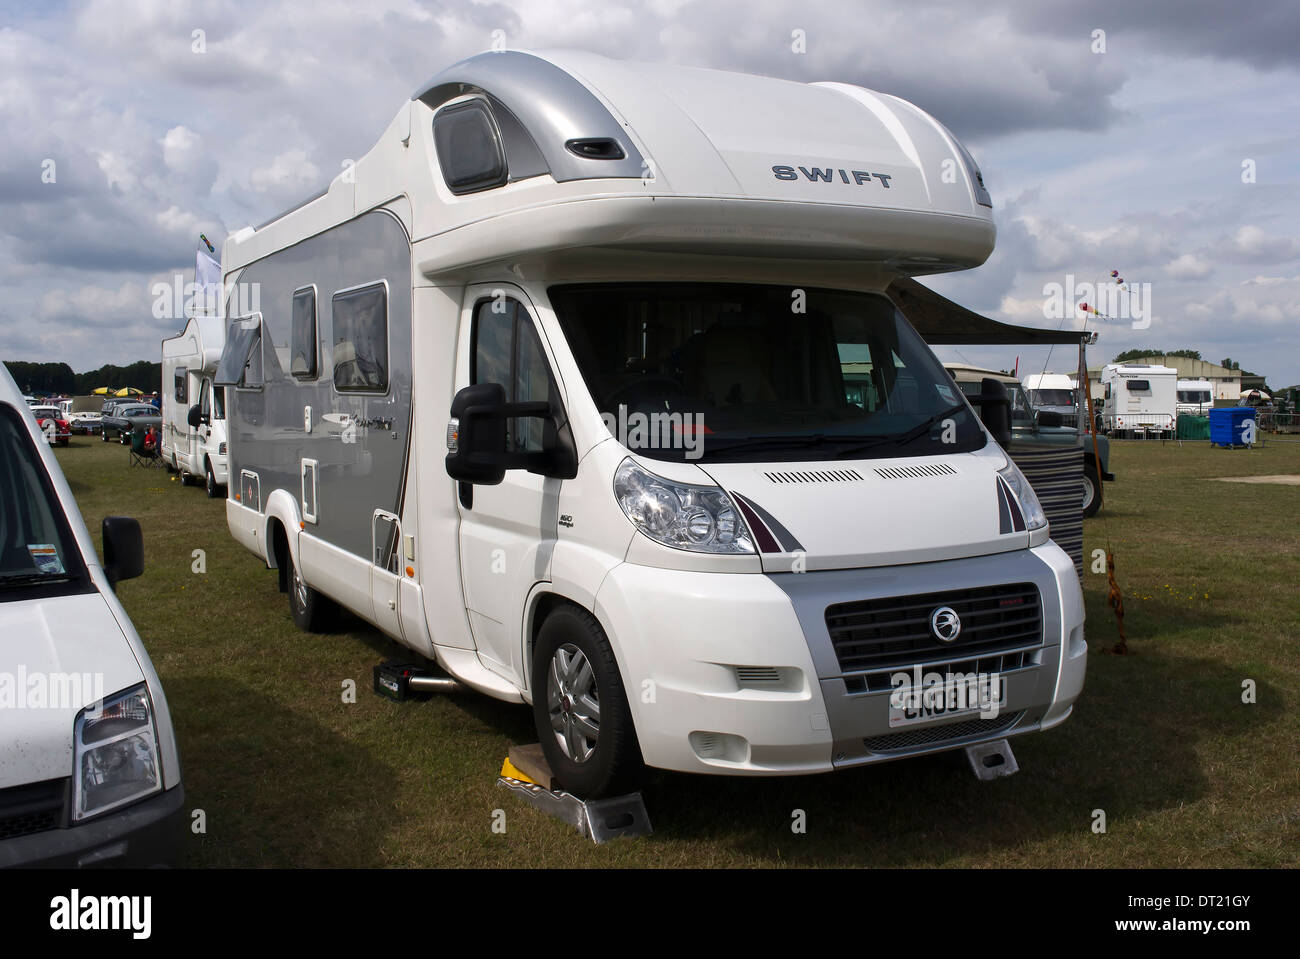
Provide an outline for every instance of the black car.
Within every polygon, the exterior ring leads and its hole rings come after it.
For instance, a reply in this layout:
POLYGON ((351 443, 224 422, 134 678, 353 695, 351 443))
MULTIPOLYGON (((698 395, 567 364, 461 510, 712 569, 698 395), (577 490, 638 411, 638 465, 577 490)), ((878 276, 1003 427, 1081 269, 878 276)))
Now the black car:
POLYGON ((161 427, 161 418, 158 409, 149 404, 134 403, 116 406, 110 414, 104 415, 101 421, 100 439, 106 443, 112 434, 123 444, 128 443, 131 431, 136 428, 146 429, 151 425, 158 431, 161 427))

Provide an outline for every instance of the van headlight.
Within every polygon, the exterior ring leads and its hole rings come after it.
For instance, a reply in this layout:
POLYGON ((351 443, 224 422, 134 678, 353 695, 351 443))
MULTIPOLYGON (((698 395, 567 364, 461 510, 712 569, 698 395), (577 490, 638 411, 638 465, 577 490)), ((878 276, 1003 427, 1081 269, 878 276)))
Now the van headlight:
POLYGON ((999 475, 1008 483, 1020 504, 1028 531, 1033 531, 1048 525, 1048 520, 1042 507, 1028 480, 1012 460, 1008 457, 1007 467, 999 471, 999 475))
POLYGON ((755 550, 747 529, 729 496, 719 487, 683 484, 660 477, 641 468, 630 458, 625 458, 616 472, 613 488, 619 505, 637 529, 655 541, 674 548, 700 552, 730 554, 753 554, 755 550))
POLYGON ((161 790, 162 786, 156 733, 151 702, 145 685, 141 684, 102 700, 81 711, 76 718, 74 735, 75 757, 73 820, 79 821, 136 801, 161 790))

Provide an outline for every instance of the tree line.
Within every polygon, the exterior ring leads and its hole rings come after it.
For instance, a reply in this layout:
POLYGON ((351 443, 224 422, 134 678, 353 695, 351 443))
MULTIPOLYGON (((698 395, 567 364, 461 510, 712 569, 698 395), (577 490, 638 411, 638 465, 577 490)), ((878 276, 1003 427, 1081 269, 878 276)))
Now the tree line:
POLYGON ((107 364, 95 370, 76 374, 67 363, 42 363, 19 361, 4 361, 19 388, 26 394, 61 394, 70 396, 91 394, 96 388, 107 387, 115 390, 130 386, 149 394, 159 391, 161 378, 161 363, 142 360, 124 366, 107 364))

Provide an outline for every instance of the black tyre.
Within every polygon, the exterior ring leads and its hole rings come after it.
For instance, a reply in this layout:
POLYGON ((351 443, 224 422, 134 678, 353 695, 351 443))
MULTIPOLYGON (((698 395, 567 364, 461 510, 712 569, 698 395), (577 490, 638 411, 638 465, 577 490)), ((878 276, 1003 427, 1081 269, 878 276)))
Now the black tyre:
POLYGON ((1101 479, 1097 464, 1091 460, 1086 460, 1083 475, 1083 516, 1087 518, 1096 515, 1102 506, 1101 479))
POLYGON ((189 486, 191 479, 189 474, 183 470, 178 469, 180 484, 183 486, 189 486))
POLYGON ((545 756, 559 784, 582 798, 594 798, 633 790, 644 769, 626 693, 613 652, 597 620, 584 610, 563 605, 550 613, 541 627, 534 650, 532 677, 534 719, 545 756))
POLYGON ((102 442, 108 442, 107 430, 101 430, 100 437, 102 442))
POLYGON ((205 462, 206 484, 206 493, 209 498, 218 498, 221 494, 221 488, 215 479, 215 475, 210 462, 205 462))
POLYGON ((296 626, 305 632, 323 632, 335 609, 333 602, 306 584, 292 558, 286 551, 284 558, 288 587, 290 611, 296 626))

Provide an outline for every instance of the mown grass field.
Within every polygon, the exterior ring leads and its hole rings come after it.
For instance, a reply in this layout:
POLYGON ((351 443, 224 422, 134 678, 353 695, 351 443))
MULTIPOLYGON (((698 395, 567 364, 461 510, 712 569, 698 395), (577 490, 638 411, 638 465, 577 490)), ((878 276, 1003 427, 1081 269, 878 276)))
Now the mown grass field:
POLYGON ((330 635, 310 636, 295 630, 275 575, 227 535, 223 504, 157 470, 128 469, 126 448, 78 436, 58 456, 94 537, 105 514, 135 515, 145 531, 145 576, 120 585, 120 593, 161 675, 176 724, 189 806, 206 812, 207 833, 189 837, 192 866, 466 866, 1279 867, 1300 865, 1300 486, 1217 483, 1213 476, 1300 473, 1300 442, 1235 452, 1194 445, 1115 442, 1104 511, 1086 524, 1085 552, 1111 544, 1124 597, 1131 656, 1104 654, 1117 636, 1104 574, 1085 577, 1091 652, 1086 688, 1070 721, 1055 730, 1014 740, 1020 775, 984 784, 948 757, 912 760, 817 777, 747 780, 655 773, 644 794, 656 834, 597 847, 494 785, 509 744, 535 741, 529 709, 469 693, 398 704, 371 693, 371 667, 400 651, 388 638, 351 618, 330 635), (806 833, 790 829, 796 809, 806 812, 806 833), (1246 679, 1255 681, 1256 703, 1241 702, 1246 679), (343 683, 355 680, 356 703, 343 702, 343 683), (1094 810, 1105 811, 1106 832, 1093 832, 1094 810), (192 571, 197 549, 206 553, 206 573, 192 571), (505 811, 505 834, 492 831, 497 809, 505 811))

